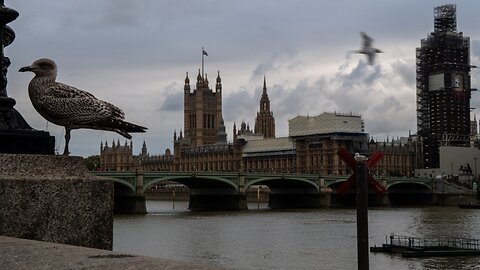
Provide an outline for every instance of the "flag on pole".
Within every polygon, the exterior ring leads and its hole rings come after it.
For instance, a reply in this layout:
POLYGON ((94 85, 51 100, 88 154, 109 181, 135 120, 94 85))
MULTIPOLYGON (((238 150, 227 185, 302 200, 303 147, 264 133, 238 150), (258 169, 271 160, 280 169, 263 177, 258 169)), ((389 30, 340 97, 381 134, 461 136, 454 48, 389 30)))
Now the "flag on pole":
POLYGON ((202 55, 208 56, 208 54, 203 48, 202 51, 202 55))

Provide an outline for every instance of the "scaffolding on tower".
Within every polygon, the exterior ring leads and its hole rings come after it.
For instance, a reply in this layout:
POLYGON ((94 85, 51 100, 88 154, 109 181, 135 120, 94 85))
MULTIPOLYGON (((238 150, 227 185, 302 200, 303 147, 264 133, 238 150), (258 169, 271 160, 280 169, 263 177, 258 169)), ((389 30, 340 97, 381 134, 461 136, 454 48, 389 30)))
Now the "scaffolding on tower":
POLYGON ((475 66, 470 65, 470 39, 457 31, 456 10, 456 5, 445 5, 434 8, 434 30, 426 38, 421 40, 421 46, 416 49, 416 73, 417 95, 417 133, 420 143, 417 163, 419 168, 431 168, 439 166, 439 145, 464 146, 469 145, 470 122, 470 104, 471 92, 475 90, 471 88, 470 70, 475 66))

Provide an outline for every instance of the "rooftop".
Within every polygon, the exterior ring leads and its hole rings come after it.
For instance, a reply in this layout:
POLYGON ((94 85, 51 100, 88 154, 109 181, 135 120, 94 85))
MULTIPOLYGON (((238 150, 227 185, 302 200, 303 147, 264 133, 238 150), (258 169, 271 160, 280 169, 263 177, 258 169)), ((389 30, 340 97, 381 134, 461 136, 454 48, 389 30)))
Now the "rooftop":
POLYGON ((351 113, 349 114, 335 113, 326 112, 316 116, 297 116, 289 120, 289 137, 318 134, 339 133, 364 133, 364 123, 360 115, 351 113))
POLYGON ((248 141, 245 145, 243 149, 243 153, 248 154, 248 153, 267 152, 281 151, 290 150, 295 150, 294 142, 287 137, 283 137, 281 138, 272 138, 261 140, 254 140, 248 141))

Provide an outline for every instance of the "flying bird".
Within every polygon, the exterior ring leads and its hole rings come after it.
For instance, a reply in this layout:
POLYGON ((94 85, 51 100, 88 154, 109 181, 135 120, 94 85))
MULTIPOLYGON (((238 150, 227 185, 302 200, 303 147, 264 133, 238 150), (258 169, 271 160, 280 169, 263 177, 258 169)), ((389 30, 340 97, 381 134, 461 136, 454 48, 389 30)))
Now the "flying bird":
POLYGON ((18 72, 25 72, 30 71, 35 74, 34 78, 30 81, 28 88, 29 96, 33 106, 39 114, 49 121, 57 125, 65 127, 65 147, 63 155, 69 155, 69 148, 70 134, 71 130, 83 128, 90 129, 103 130, 116 132, 130 140, 133 137, 128 133, 141 132, 145 132, 148 128, 124 121, 124 112, 119 108, 107 102, 98 99, 89 93, 72 86, 58 82, 56 82, 57 70, 57 66, 53 60, 43 58, 33 62, 30 66, 20 68, 18 72))
POLYGON ((373 65, 376 52, 377 53, 384 53, 380 50, 372 47, 372 45, 373 39, 363 32, 360 32, 361 35, 363 39, 363 46, 361 50, 357 50, 354 52, 361 54, 366 54, 370 65, 373 65))
POLYGON ((362 162, 362 163, 368 160, 368 158, 366 156, 362 155, 358 154, 360 153, 355 153, 354 158, 356 162, 362 162))

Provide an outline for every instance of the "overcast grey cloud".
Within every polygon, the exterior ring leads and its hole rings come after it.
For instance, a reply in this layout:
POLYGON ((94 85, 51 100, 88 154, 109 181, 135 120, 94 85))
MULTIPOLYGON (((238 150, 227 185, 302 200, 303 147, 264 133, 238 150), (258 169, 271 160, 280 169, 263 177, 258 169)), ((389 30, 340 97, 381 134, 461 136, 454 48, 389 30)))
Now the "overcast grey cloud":
MULTIPOLYGON (((8 94, 17 100, 16 107, 33 127, 48 131, 56 137, 59 149, 63 147, 62 128, 46 122, 33 108, 27 96, 27 86, 32 76, 15 71, 41 57, 53 58, 59 66, 58 80, 79 87, 124 109, 127 120, 149 127, 148 133, 133 135, 134 152, 139 154, 143 140, 147 143, 150 154, 159 154, 172 147, 174 129, 180 131, 183 127, 183 88, 185 73, 189 72, 191 82, 195 82, 198 70, 201 66, 201 48, 205 47, 209 55, 204 61, 211 83, 219 70, 223 86, 223 112, 229 140, 231 140, 233 123, 248 122, 253 127, 265 75, 272 109, 276 120, 277 136, 288 136, 288 120, 297 115, 317 115, 325 111, 361 113, 366 123, 366 132, 378 139, 396 136, 405 136, 416 131, 415 49, 433 29, 433 7, 443 4, 433 0, 419 1, 368 0, 364 1, 342 0, 335 1, 289 0, 238 1, 228 0, 144 0, 140 1, 118 0, 8 1, 5 4, 21 13, 17 20, 9 24, 16 32, 17 38, 4 52, 13 61, 8 74, 8 94), (374 46, 383 50, 374 66, 367 65, 364 55, 350 53, 361 46, 360 31, 365 31, 375 39, 374 46)), ((479 1, 449 1, 457 4, 457 28, 471 38, 471 64, 480 65, 479 1)), ((70 143, 72 155, 84 156, 98 154, 100 141, 118 140, 118 134, 103 131, 75 130, 70 143)), ((480 80, 480 72, 475 68, 472 72, 472 84, 476 89, 480 80)), ((480 97, 475 92, 472 97, 472 107, 480 108, 480 97)))

